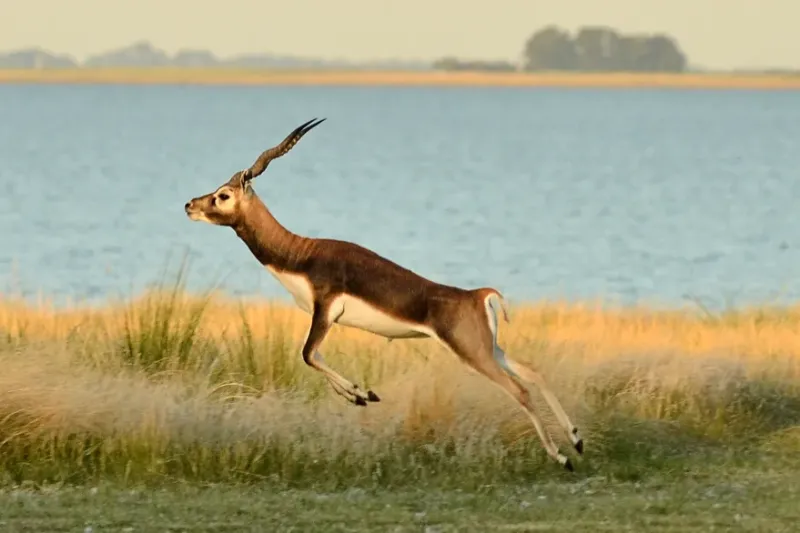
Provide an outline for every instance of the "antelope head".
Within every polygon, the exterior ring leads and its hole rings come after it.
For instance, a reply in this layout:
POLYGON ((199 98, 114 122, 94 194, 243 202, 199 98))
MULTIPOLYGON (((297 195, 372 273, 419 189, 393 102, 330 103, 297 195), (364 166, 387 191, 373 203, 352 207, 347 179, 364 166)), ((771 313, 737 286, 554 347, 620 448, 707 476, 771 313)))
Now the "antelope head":
POLYGON ((313 119, 299 126, 288 135, 280 144, 263 152, 249 168, 237 172, 225 183, 212 192, 192 199, 185 204, 185 211, 190 220, 206 222, 215 225, 228 226, 235 226, 240 219, 245 207, 254 193, 251 186, 251 181, 263 173, 271 161, 286 154, 309 131, 324 121, 324 118, 319 120, 313 119))

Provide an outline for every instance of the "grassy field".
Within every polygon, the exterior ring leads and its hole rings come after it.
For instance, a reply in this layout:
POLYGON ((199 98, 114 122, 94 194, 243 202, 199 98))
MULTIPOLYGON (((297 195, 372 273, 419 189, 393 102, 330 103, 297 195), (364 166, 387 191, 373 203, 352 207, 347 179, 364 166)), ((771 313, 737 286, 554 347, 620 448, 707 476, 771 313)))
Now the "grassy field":
POLYGON ((761 531, 773 533, 796 531, 800 513, 797 503, 800 481, 795 472, 787 471, 723 477, 715 480, 666 479, 622 483, 593 478, 570 482, 549 482, 526 486, 489 485, 473 491, 404 488, 393 490, 350 489, 336 492, 301 490, 275 490, 252 486, 174 487, 170 489, 122 488, 112 486, 28 489, 20 488, 0 492, 0 530, 9 533, 28 531, 67 532, 83 531, 148 532, 182 531, 213 532, 318 531, 322 533, 346 531, 438 532, 459 531, 560 531, 579 532, 660 531, 667 532, 722 531, 761 531))
MULTIPOLYGON (((329 526, 318 530, 367 530, 392 525, 419 531, 421 521, 442 531, 479 524, 525 528, 618 530, 627 524, 684 531, 716 525, 776 531, 796 520, 800 459, 800 307, 742 309, 714 315, 695 310, 664 311, 544 302, 512 306, 511 322, 501 329, 500 339, 510 354, 541 370, 583 433, 587 453, 580 458, 571 453, 577 472, 566 472, 548 459, 524 413, 498 388, 468 370, 431 340, 388 342, 358 331, 335 328, 322 349, 330 366, 381 395, 382 402, 360 408, 344 403, 299 356, 309 317, 280 303, 231 300, 220 294, 189 295, 180 280, 137 298, 100 307, 30 305, 6 295, 0 303, 0 530, 72 530, 83 523, 105 530, 146 529, 234 530, 257 523, 301 527, 313 518, 329 526)), ((549 410, 541 410, 550 430, 568 454, 570 449, 549 410)))
POLYGON ((800 75, 782 74, 686 73, 681 74, 653 73, 577 73, 465 72, 424 71, 416 72, 372 71, 311 71, 293 70, 275 71, 219 68, 215 69, 171 68, 78 68, 41 70, 27 69, 0 69, 0 83, 85 83, 245 85, 422 86, 488 86, 511 87, 595 87, 622 88, 645 87, 757 89, 800 89, 800 75))

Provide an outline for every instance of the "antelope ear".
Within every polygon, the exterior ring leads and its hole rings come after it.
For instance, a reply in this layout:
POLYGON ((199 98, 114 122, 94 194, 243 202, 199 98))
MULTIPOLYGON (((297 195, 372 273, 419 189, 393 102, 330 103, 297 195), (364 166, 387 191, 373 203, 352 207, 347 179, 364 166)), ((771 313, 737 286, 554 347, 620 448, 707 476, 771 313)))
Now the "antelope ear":
POLYGON ((249 189, 253 175, 251 169, 245 169, 240 174, 240 184, 244 191, 249 189))
POLYGON ((248 169, 239 172, 233 175, 230 181, 230 185, 239 187, 244 188, 246 183, 248 183, 251 178, 252 180, 252 175, 248 169))
POLYGON ((248 169, 241 172, 241 183, 242 191, 247 194, 251 192, 251 190, 253 175, 251 169, 248 169))

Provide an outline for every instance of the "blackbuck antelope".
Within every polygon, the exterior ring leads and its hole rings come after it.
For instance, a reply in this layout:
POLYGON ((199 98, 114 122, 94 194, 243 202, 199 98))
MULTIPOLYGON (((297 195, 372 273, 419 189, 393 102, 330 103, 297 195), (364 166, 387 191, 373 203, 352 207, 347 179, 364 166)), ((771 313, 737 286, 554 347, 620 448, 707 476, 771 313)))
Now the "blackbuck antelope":
POLYGON ((292 296, 298 307, 311 315, 310 327, 301 352, 305 363, 323 374, 337 393, 356 405, 362 406, 381 400, 372 390, 365 391, 335 371, 325 363, 318 350, 326 335, 334 324, 358 328, 390 339, 433 338, 471 367, 488 378, 518 401, 529 416, 549 456, 569 470, 573 469, 570 459, 561 453, 536 413, 529 392, 519 381, 537 385, 579 454, 583 454, 583 440, 540 374, 507 356, 497 342, 499 311, 508 322, 508 310, 502 295, 492 287, 468 290, 431 281, 359 245, 345 241, 321 238, 308 238, 293 233, 278 222, 252 188, 252 180, 263 173, 271 161, 286 154, 308 131, 322 123, 323 119, 309 121, 296 128, 278 145, 263 152, 250 167, 238 172, 213 192, 193 199, 185 204, 185 212, 191 220, 231 227, 252 253, 292 296))

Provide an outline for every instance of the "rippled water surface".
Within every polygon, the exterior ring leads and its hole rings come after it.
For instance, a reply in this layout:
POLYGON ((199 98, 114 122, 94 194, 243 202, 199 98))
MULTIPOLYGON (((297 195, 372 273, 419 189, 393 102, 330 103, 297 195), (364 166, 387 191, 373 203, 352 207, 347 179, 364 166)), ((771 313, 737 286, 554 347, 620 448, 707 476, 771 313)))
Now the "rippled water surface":
POLYGON ((191 197, 209 192, 300 123, 317 116, 329 118, 256 181, 255 188, 280 221, 298 234, 354 240, 437 281, 464 286, 494 285, 514 300, 557 298, 682 305, 694 297, 711 307, 796 299, 800 296, 800 92, 455 88, 348 88, 0 85, 0 235, 0 290, 52 296, 59 300, 128 295, 161 278, 166 265, 174 273, 183 254, 190 253, 189 287, 200 289, 215 281, 231 292, 287 298, 281 286, 263 270, 231 230, 188 221, 182 206, 191 197))

